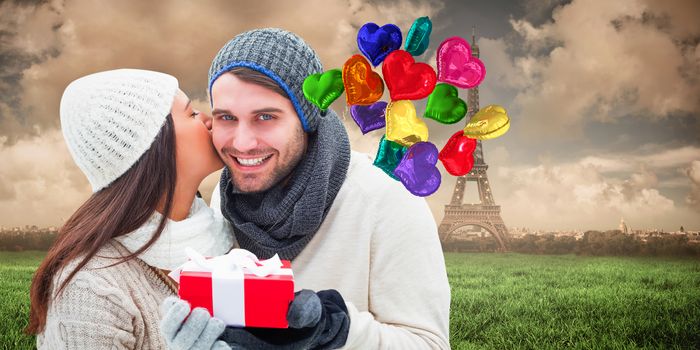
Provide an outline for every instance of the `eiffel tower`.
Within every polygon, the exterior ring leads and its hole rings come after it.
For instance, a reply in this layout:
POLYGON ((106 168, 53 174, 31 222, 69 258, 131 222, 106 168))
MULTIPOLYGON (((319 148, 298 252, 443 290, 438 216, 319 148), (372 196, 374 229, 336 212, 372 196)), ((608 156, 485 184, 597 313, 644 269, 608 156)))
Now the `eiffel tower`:
MULTIPOLYGON (((458 237, 457 230, 462 227, 471 225, 481 227, 490 233, 496 240, 498 244, 497 251, 507 251, 508 232, 500 213, 500 206, 495 204, 491 191, 486 171, 489 167, 484 160, 481 141, 477 141, 477 146, 474 152, 474 165, 471 171, 466 175, 458 177, 450 204, 445 205, 445 214, 438 228, 439 235, 443 246, 452 242, 458 237), (481 202, 477 204, 466 204, 462 203, 466 181, 476 181, 481 202)), ((468 121, 479 109, 479 94, 478 87, 468 90, 468 121)), ((472 27, 472 55, 479 58, 479 49, 475 40, 475 27, 472 27)))

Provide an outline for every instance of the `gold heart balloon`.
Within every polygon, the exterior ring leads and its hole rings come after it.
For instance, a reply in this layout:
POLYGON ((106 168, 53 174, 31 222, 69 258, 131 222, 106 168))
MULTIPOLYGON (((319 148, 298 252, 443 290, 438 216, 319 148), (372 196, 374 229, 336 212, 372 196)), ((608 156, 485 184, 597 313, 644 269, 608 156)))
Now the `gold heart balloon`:
POLYGON ((496 138, 504 134, 509 130, 510 124, 509 118, 504 108, 498 105, 489 105, 478 111, 470 120, 464 129, 464 135, 474 139, 483 140, 496 138))
POLYGON ((424 121, 417 117, 415 108, 413 104, 410 100, 400 100, 398 101, 393 101, 387 105, 385 114, 386 118, 386 138, 405 147, 409 147, 415 143, 428 140, 428 128, 424 121))

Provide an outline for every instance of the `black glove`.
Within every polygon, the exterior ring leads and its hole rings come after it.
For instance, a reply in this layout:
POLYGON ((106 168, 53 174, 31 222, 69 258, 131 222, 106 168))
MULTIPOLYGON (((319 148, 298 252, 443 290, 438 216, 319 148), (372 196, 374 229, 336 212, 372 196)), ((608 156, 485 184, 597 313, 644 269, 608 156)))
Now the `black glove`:
POLYGON ((290 304, 287 316, 289 328, 285 329, 251 328, 227 327, 219 339, 224 340, 233 349, 283 349, 287 350, 308 349, 335 349, 344 346, 349 332, 350 321, 345 303, 341 295, 335 290, 326 290, 315 293, 310 290, 302 290, 295 293, 294 299, 290 304))

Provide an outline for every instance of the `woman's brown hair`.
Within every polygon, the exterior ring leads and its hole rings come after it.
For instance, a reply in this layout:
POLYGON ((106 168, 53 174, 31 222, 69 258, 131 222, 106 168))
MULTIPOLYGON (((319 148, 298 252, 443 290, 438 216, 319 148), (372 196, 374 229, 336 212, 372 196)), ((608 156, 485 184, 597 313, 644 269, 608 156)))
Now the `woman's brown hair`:
POLYGON ((60 229, 59 235, 34 275, 30 292, 30 320, 25 332, 29 334, 42 333, 46 322, 47 312, 52 298, 54 278, 73 260, 80 259, 77 265, 56 289, 56 297, 64 289, 79 270, 112 238, 132 232, 143 225, 154 212, 160 203, 164 201, 163 217, 152 238, 141 248, 109 266, 113 266, 132 259, 147 249, 158 239, 164 228, 171 210, 176 180, 176 157, 175 136, 172 116, 168 115, 164 124, 151 146, 131 168, 108 186, 95 193, 80 206, 60 229))

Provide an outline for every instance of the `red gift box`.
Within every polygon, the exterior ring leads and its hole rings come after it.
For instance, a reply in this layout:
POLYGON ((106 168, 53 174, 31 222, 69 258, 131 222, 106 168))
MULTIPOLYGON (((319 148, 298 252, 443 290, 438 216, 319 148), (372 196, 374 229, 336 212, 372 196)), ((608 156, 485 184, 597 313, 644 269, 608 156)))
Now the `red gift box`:
MULTIPOLYGON (((179 270, 179 297, 189 302, 192 308, 202 307, 208 310, 211 315, 220 319, 228 325, 235 326, 271 328, 288 328, 287 315, 289 304, 294 299, 294 281, 290 262, 286 260, 276 260, 282 264, 268 275, 252 272, 250 268, 226 269, 217 268, 210 271, 202 271, 201 266, 184 264, 179 270)), ((264 266, 267 261, 253 262, 257 267, 264 266)))

